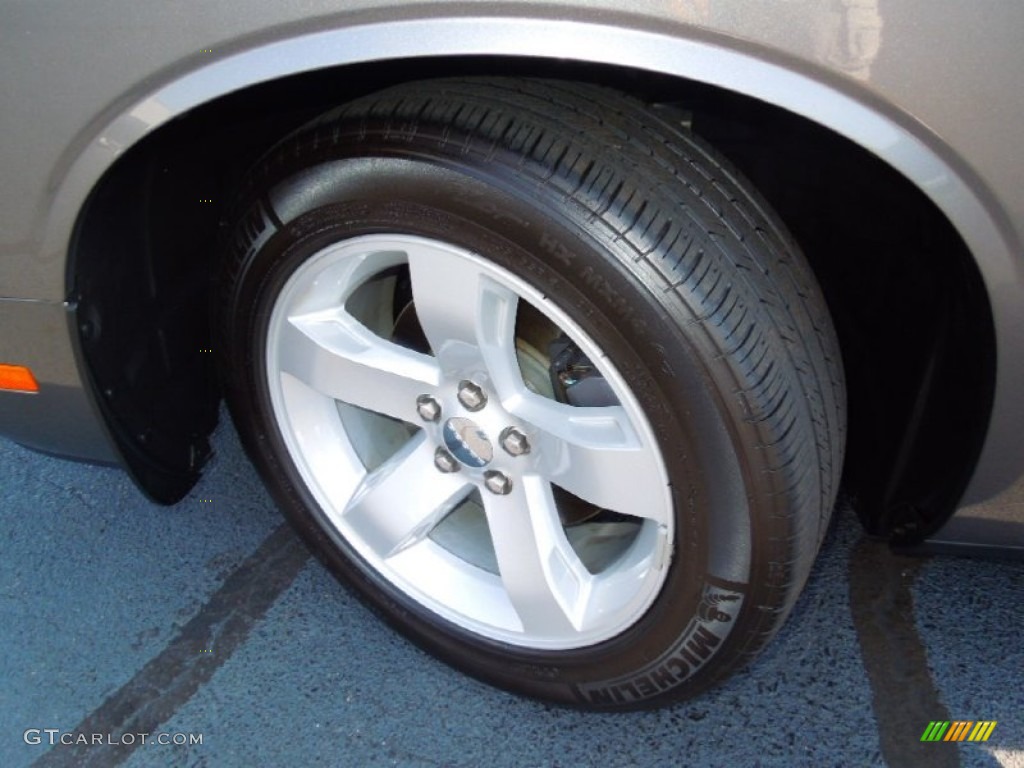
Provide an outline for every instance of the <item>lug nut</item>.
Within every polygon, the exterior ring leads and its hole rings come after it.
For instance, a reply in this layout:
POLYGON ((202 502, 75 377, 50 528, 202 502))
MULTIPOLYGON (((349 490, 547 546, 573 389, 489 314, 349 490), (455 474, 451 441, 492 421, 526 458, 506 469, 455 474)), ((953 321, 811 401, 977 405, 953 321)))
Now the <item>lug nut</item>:
POLYGON ((437 400, 429 395, 420 395, 417 399, 417 409, 418 413, 423 420, 429 422, 435 422, 439 420, 441 413, 441 407, 437 400))
POLYGON ((481 410, 487 404, 487 397, 485 391, 478 385, 468 380, 464 380, 459 383, 458 398, 461 404, 468 410, 472 412, 481 410))
POLYGON ((492 470, 485 473, 484 477, 485 485, 489 491, 497 495, 506 495, 510 493, 512 488, 512 480, 502 472, 492 470))
POLYGON ((435 467, 443 473, 452 473, 458 471, 459 467, 458 461, 449 453, 444 449, 439 447, 435 452, 434 461, 435 467))
POLYGON ((531 448, 526 435, 516 427, 508 427, 501 432, 499 437, 500 443, 503 449, 510 455, 515 457, 524 455, 529 453, 531 448))

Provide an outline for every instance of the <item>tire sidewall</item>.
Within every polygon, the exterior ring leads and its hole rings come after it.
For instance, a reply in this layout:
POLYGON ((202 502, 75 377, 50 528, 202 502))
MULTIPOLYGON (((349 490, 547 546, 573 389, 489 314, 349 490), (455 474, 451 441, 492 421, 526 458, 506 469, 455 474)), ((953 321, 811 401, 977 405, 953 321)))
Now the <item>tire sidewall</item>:
MULTIPOLYGON (((734 504, 753 493, 768 496, 750 457, 735 447, 750 443, 741 412, 720 393, 729 391, 728 368, 708 364, 719 352, 704 345, 700 334, 683 335, 676 324, 666 322, 649 275, 584 211, 570 201, 546 199, 521 180, 403 158, 355 158, 317 164, 288 175, 251 203, 235 234, 235 250, 244 252, 231 281, 221 324, 228 352, 224 373, 233 414, 247 448, 279 504, 318 556, 391 623, 433 653, 487 681, 560 702, 601 707, 649 705, 684 688, 691 694, 719 679, 743 660, 742 643, 754 579, 724 579, 709 572, 713 516, 732 521, 734 540, 771 539, 771 530, 756 531, 749 512, 737 515, 734 504), (542 291, 604 350, 641 405, 665 460, 676 518, 671 564, 661 591, 645 615, 621 635, 597 645, 569 651, 536 651, 480 638, 432 614, 373 570, 330 525, 291 461, 273 414, 266 375, 266 341, 271 311, 288 278, 310 257, 339 240, 375 233, 414 235, 442 241, 476 253, 542 291)), ((748 555, 750 570, 773 556, 748 555)))

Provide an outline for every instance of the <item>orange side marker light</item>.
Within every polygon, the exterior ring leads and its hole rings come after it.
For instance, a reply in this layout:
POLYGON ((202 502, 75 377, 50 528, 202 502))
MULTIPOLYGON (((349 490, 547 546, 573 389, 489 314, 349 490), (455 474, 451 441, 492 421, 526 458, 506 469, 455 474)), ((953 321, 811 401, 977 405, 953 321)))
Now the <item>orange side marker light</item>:
POLYGON ((34 393, 39 392, 39 385, 29 368, 23 366, 0 364, 0 390, 34 393))

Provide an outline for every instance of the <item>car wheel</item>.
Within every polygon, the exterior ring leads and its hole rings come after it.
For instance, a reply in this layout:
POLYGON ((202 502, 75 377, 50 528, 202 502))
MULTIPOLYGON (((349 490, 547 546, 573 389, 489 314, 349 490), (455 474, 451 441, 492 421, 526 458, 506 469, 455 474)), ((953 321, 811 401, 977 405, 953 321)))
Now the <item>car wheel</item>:
POLYGON ((392 624, 439 657, 480 678, 522 693, 568 704, 612 709, 655 705, 698 692, 747 661, 778 628, 798 596, 826 527, 842 462, 845 399, 837 349, 823 300, 802 257, 768 208, 730 166, 692 134, 627 95, 591 86, 528 80, 470 79, 410 83, 346 104, 286 138, 257 165, 241 194, 224 261, 219 320, 226 396, 244 444, 276 499, 317 554, 392 624))

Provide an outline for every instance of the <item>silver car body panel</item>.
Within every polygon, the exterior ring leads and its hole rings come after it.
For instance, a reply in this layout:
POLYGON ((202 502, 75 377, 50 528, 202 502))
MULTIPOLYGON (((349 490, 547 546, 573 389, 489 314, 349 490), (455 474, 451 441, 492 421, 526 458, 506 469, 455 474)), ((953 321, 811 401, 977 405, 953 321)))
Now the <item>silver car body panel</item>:
POLYGON ((4 436, 34 448, 101 463, 116 463, 117 455, 88 393, 84 387, 72 346, 69 307, 62 302, 31 300, 0 299, 0 361, 28 365, 45 385, 39 394, 5 393, 0 399, 0 421, 4 436))
MULTIPOLYGON (((55 3, 10 2, 0 9, 0 177, 7 182, 0 189, 0 297, 36 300, 59 312, 66 300, 65 260, 76 218, 95 183, 126 149, 172 118, 227 93, 285 75, 351 63, 410 57, 496 54, 605 63, 675 75, 756 97, 822 124, 878 155, 916 184, 946 213, 973 252, 989 293, 997 334, 998 369, 994 408, 987 440, 964 503, 985 499, 1011 484, 1024 471, 1024 354, 1024 275, 1021 244, 1024 221, 1024 164, 1017 151, 1024 99, 1016 77, 1024 68, 1018 30, 1024 28, 1024 5, 1008 1, 976 6, 951 0, 670 0, 627 3, 593 0, 548 5, 529 2, 309 2, 182 4, 96 0, 85 13, 54 13, 55 3)), ((0 360, 32 365, 44 384, 81 388, 66 327, 51 350, 20 349, 7 332, 0 339, 0 360)), ((99 423, 53 448, 88 457, 110 457, 99 423)), ((0 299, 0 313, 14 308, 14 303, 0 299)), ((78 401, 73 408, 83 416, 88 408, 78 401)), ((37 326, 25 329, 39 340, 37 326)))

